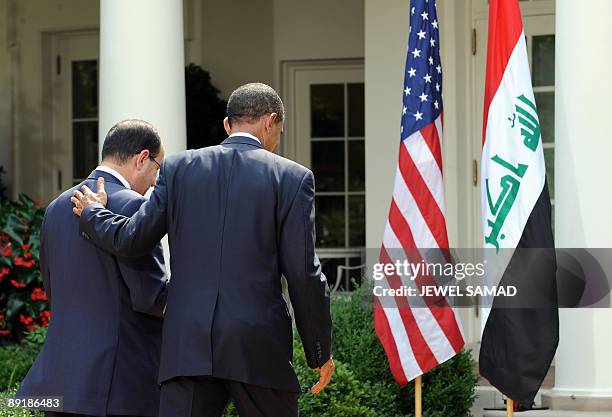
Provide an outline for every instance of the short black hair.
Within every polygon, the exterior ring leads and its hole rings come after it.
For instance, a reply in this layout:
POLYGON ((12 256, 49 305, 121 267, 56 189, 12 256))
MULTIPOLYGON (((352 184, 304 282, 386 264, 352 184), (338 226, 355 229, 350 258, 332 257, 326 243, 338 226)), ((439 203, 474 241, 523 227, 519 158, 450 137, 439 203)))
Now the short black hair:
POLYGON ((133 119, 118 122, 109 131, 105 138, 102 150, 102 160, 111 159, 121 165, 127 163, 134 155, 138 154, 144 150, 149 150, 151 158, 156 158, 160 152, 161 144, 161 140, 157 130, 149 123, 141 120, 133 119))
POLYGON ((252 122, 267 114, 276 113, 278 116, 277 122, 281 122, 284 118, 284 107, 281 99, 275 90, 271 87, 262 83, 250 83, 239 87, 233 91, 229 98, 227 105, 227 115, 230 126, 237 121, 247 121, 252 122))

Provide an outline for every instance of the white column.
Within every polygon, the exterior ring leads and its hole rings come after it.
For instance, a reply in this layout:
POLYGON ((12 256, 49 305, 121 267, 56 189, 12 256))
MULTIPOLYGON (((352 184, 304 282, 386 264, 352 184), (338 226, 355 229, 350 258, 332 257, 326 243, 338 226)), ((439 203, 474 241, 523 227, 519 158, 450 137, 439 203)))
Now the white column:
MULTIPOLYGON (((578 3, 571 0, 557 0, 556 29, 556 139, 555 171, 556 211, 555 218, 557 247, 612 248, 612 192, 610 186, 612 175, 612 144, 609 121, 612 114, 610 70, 612 63, 612 25, 612 2, 608 0, 592 0, 578 3)), ((561 310, 560 344, 556 358, 555 390, 558 394, 584 396, 611 397, 612 391, 612 309, 572 310, 561 310)), ((608 264, 605 268, 610 271, 612 261, 603 259, 599 261, 608 264)))
POLYGON ((151 123, 157 128, 162 138, 167 154, 172 154, 186 149, 185 91, 184 76, 183 0, 102 0, 100 4, 100 117, 99 127, 100 148, 108 130, 118 121, 130 118, 142 119, 151 123))

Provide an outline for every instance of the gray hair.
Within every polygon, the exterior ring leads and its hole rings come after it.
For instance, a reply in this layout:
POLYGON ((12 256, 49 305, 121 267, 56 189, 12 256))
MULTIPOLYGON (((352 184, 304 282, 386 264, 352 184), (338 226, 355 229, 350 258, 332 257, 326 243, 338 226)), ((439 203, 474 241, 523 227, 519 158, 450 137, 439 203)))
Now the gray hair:
POLYGON ((250 83, 239 87, 233 91, 229 98, 227 106, 227 115, 230 126, 237 121, 247 121, 252 122, 267 114, 276 113, 278 116, 277 122, 284 120, 284 109, 282 101, 276 91, 271 87, 262 83, 250 83))

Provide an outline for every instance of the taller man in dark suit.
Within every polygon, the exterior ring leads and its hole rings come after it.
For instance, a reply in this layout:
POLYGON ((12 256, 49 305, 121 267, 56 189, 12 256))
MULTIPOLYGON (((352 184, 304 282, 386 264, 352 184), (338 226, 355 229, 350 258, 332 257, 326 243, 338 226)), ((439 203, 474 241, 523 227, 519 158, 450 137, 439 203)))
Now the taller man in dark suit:
POLYGON ((166 297, 166 279, 162 250, 158 242, 153 242, 136 258, 115 257, 82 237, 77 219, 71 212, 71 197, 80 185, 94 186, 97 178, 104 177, 108 196, 108 207, 119 214, 132 215, 145 201, 143 195, 154 183, 164 152, 158 133, 147 123, 133 120, 119 123, 110 130, 105 140, 102 152, 103 161, 82 184, 64 192, 47 207, 41 231, 41 266, 45 289, 50 301, 52 316, 45 344, 17 394, 21 396, 63 396, 63 413, 48 412, 49 416, 89 415, 93 416, 124 415, 157 417, 160 391, 157 381, 161 348, 162 314, 166 297))
POLYGON ((273 89, 263 84, 248 84, 235 90, 229 98, 224 125, 229 136, 221 145, 185 152, 166 158, 151 198, 130 219, 103 208, 106 202, 103 180, 98 183, 98 194, 85 187, 74 195, 75 213, 81 216, 81 230, 104 249, 119 255, 139 255, 147 252, 168 232, 173 271, 165 319, 160 374, 162 385, 160 417, 221 416, 229 398, 233 399, 241 416, 297 417, 297 399, 300 389, 292 364, 292 326, 286 303, 282 296, 281 275, 285 276, 298 330, 300 334, 309 366, 321 373, 320 381, 312 390, 316 393, 328 383, 334 368, 331 358, 331 324, 328 286, 315 253, 314 179, 311 170, 271 152, 277 147, 283 127, 284 108, 281 99, 273 89))

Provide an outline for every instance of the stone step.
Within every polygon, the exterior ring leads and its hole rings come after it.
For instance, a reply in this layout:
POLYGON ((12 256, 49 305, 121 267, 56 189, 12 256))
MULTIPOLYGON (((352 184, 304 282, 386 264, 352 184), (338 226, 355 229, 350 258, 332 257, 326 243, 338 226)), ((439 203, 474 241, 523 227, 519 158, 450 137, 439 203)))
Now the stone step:
MULTIPOLYGON (((534 410, 536 411, 515 412, 515 416, 520 417, 612 417, 612 412, 585 412, 571 411, 549 410, 534 410)), ((485 417, 506 417, 506 411, 490 411, 486 410, 483 415, 485 417)))

